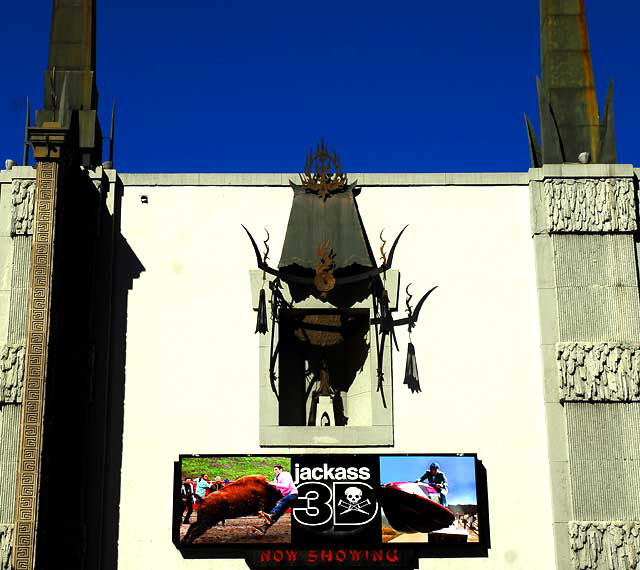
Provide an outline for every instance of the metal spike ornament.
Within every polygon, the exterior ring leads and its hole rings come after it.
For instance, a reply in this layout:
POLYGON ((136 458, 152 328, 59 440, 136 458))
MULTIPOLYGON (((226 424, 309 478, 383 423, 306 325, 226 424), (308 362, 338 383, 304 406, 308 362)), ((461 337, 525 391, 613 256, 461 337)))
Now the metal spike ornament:
MULTIPOLYGON (((263 270, 263 278, 262 287, 259 294, 259 298, 257 314, 257 319, 255 333, 265 334, 268 332, 266 299, 265 288, 266 275, 263 270)), ((266 240, 263 242, 266 250, 263 257, 263 261, 266 265, 268 259, 269 249, 268 242, 270 238, 269 232, 264 228, 267 235, 266 240)))
POLYGON ((415 349, 414 344, 410 341, 408 344, 404 383, 408 386, 412 393, 421 392, 415 349))
POLYGON ((255 333, 264 334, 268 332, 267 318, 266 297, 264 288, 262 288, 259 294, 259 298, 257 314, 257 319, 255 333))
POLYGON ((415 348, 411 340, 411 331, 415 324, 411 319, 412 313, 413 312, 410 303, 412 296, 409 292, 410 283, 406 289, 407 298, 406 302, 408 315, 410 320, 408 325, 409 335, 409 340, 407 352, 407 358, 406 362, 404 384, 406 384, 412 393, 421 392, 419 381, 419 376, 415 348))
MULTIPOLYGON (((263 273, 263 281, 259 296, 256 333, 269 333, 267 319, 271 319, 269 374, 271 388, 279 401, 276 370, 281 356, 277 332, 282 318, 291 319, 292 309, 305 307, 296 305, 310 296, 333 305, 336 316, 346 315, 356 302, 369 299, 374 307, 369 318, 373 338, 366 349, 374 355, 377 365, 377 389, 385 409, 385 355, 392 352, 387 342, 398 350, 396 328, 407 324, 410 332, 404 382, 412 392, 421 392, 415 348, 411 340, 411 330, 415 327, 422 307, 436 287, 432 287, 421 297, 413 308, 409 303, 411 296, 407 288, 407 317, 394 319, 386 286, 386 273, 392 269, 395 250, 407 227, 403 228, 392 243, 389 252, 385 252, 386 242, 381 231, 380 264, 374 258, 355 200, 358 193, 357 182, 349 184, 336 153, 330 153, 323 139, 314 152, 310 152, 305 164, 304 173, 300 175, 302 186, 289 181, 295 193, 279 266, 275 268, 268 265, 269 235, 264 243, 267 252, 262 254, 259 245, 246 227, 242 226, 248 237, 255 255, 257 266, 263 273), (271 313, 267 316, 266 288, 267 274, 276 279, 269 280, 271 313), (290 300, 284 299, 283 287, 288 289, 290 300), (314 223, 314 232, 304 229, 314 223)), ((338 409, 337 398, 334 402, 334 421, 346 426, 345 409, 338 409)), ((339 372, 351 378, 354 372, 343 367, 339 372)), ((338 368, 343 364, 337 360, 331 365, 338 368)))

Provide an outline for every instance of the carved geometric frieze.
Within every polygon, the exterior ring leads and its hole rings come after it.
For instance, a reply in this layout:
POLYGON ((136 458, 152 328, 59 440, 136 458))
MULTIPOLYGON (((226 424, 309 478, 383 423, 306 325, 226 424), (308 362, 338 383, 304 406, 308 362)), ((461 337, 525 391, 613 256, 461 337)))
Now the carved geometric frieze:
POLYGON ((29 179, 22 179, 24 180, 14 179, 12 186, 12 211, 11 236, 24 235, 31 235, 33 230, 34 202, 35 180, 29 179))
POLYGON ((640 401, 640 344, 565 342, 556 344, 556 349, 559 377, 559 385, 560 401, 619 402, 640 401))
POLYGON ((37 192, 34 217, 27 320, 24 391, 22 401, 22 413, 20 445, 18 456, 18 471, 16 497, 14 564, 15 570, 32 570, 35 566, 35 555, 38 499, 39 493, 45 382, 48 359, 48 345, 54 240, 54 230, 59 167, 55 161, 39 160, 37 164, 36 179, 37 192))
POLYGON ((10 524, 0 524, 0 570, 10 570, 11 566, 11 557, 13 538, 13 531, 14 525, 10 524))
POLYGON ((24 377, 25 351, 25 347, 21 345, 5 345, 0 350, 0 404, 13 403, 18 403, 22 402, 22 397, 24 377))
POLYGON ((572 567, 576 570, 632 570, 640 567, 640 522, 630 521, 600 522, 581 522, 573 521, 568 523, 569 540, 571 553, 572 567))
POLYGON ((544 194, 550 232, 594 232, 617 231, 633 231, 637 229, 635 210, 635 195, 632 178, 553 178, 544 180, 544 194))

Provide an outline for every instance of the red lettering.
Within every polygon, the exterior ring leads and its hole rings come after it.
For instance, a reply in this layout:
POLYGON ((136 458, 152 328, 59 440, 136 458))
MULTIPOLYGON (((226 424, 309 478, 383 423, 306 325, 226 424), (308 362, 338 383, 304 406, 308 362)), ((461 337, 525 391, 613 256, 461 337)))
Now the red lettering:
POLYGON ((277 550, 273 552, 273 559, 274 561, 279 563, 280 561, 281 563, 284 558, 284 554, 282 550, 277 550))
POLYGON ((356 550, 349 550, 349 554, 351 558, 352 561, 358 561, 360 560, 361 554, 362 551, 356 550))
POLYGON ((297 557, 298 553, 297 551, 289 550, 284 551, 286 552, 287 560, 290 561, 297 561, 297 557))
POLYGON ((330 562, 331 561, 333 557, 332 552, 331 550, 321 550, 320 553, 320 558, 322 561, 326 561, 330 562))
POLYGON ((340 562, 344 562, 346 558, 346 552, 343 550, 337 550, 335 554, 336 561, 340 562))
POLYGON ((389 562, 398 562, 399 558, 398 555, 398 551, 395 549, 391 550, 386 551, 386 557, 389 562))
POLYGON ((373 551, 372 555, 373 553, 372 561, 376 562, 384 560, 383 559, 383 551, 381 550, 376 550, 378 551, 373 551))
POLYGON ((266 562, 270 561, 271 557, 271 551, 269 550, 265 551, 262 551, 260 554, 260 562, 266 562))
POLYGON ((309 562, 313 563, 317 562, 317 552, 314 550, 310 550, 309 549, 307 558, 309 562))

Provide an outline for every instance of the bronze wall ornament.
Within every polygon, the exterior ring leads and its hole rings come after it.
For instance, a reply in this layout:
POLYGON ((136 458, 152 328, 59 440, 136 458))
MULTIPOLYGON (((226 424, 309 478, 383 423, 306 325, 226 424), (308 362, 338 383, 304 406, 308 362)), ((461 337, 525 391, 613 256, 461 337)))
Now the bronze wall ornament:
POLYGON ((314 278, 314 283, 318 291, 320 291, 322 297, 326 298, 328 292, 332 290, 335 286, 336 280, 333 274, 335 267, 335 259, 336 255, 333 249, 329 249, 329 241, 325 240, 317 249, 317 253, 319 261, 316 267, 316 275, 314 278))
POLYGON ((308 155, 305 164, 304 172, 300 174, 302 185, 309 191, 316 194, 325 201, 332 195, 332 193, 343 188, 347 185, 347 175, 342 170, 339 157, 336 152, 331 155, 323 138, 318 145, 315 154, 311 150, 308 155))
POLYGON ((384 248, 387 242, 388 241, 384 240, 383 235, 384 229, 382 229, 379 236, 382 243, 381 244, 380 249, 382 265, 385 265, 387 262, 387 257, 384 248))
POLYGON ((265 264, 266 264, 269 257, 270 248, 268 244, 270 239, 270 235, 267 229, 268 228, 265 228, 266 238, 263 242, 263 244, 265 248, 265 252, 263 256, 263 260, 265 264))
MULTIPOLYGON (((276 269, 271 267, 264 262, 256 242, 249 230, 242 224, 241 224, 252 244, 256 258, 258 268, 266 273, 278 278, 285 282, 309 286, 315 286, 314 277, 303 277, 293 273, 276 269)), ((405 226, 400 232, 394 241, 388 257, 387 262, 379 267, 375 267, 369 270, 359 274, 346 277, 340 278, 340 285, 352 284, 362 282, 380 275, 391 268, 396 247, 402 235, 408 226, 405 226)))
MULTIPOLYGON (((392 266, 395 250, 407 226, 400 231, 386 254, 386 242, 381 231, 380 266, 374 257, 355 199, 359 192, 355 183, 349 184, 336 153, 330 154, 323 139, 315 151, 307 156, 304 173, 300 175, 302 185, 291 184, 294 194, 288 225, 278 268, 268 265, 268 237, 265 243, 266 252, 262 255, 254 238, 246 227, 242 226, 250 239, 259 270, 276 278, 268 284, 271 292, 271 340, 269 366, 269 377, 272 390, 280 402, 283 388, 287 393, 300 388, 294 386, 298 372, 305 386, 296 402, 307 402, 312 395, 316 399, 330 392, 337 408, 334 425, 345 425, 348 419, 341 410, 340 392, 346 392, 365 362, 350 370, 344 359, 332 354, 338 350, 316 340, 323 337, 337 339, 337 344, 344 346, 349 342, 360 351, 357 335, 364 344, 364 359, 375 349, 377 364, 377 390, 386 409, 384 367, 387 339, 398 350, 395 328, 407 325, 410 331, 414 328, 423 304, 436 287, 432 287, 419 301, 414 310, 409 305, 407 318, 394 319, 386 286, 386 273, 392 266), (356 303, 371 302, 371 310, 365 309, 364 326, 352 329, 357 319, 348 316, 356 303), (308 369, 291 372, 286 359, 301 359, 308 364, 308 369), (299 304, 312 296, 321 302, 319 307, 302 309, 299 304), (285 299, 282 289, 283 284, 287 285, 291 300, 285 299), (312 392, 319 382, 322 390, 312 392), (302 343, 304 347, 295 348, 295 342, 302 343)), ((407 383, 412 392, 420 391, 414 347, 410 341, 408 361, 407 383)), ((264 283, 260 292, 257 332, 266 332, 267 324, 264 283)), ((313 406, 308 421, 316 422, 313 406)), ((411 296, 407 290, 409 304, 411 296)))

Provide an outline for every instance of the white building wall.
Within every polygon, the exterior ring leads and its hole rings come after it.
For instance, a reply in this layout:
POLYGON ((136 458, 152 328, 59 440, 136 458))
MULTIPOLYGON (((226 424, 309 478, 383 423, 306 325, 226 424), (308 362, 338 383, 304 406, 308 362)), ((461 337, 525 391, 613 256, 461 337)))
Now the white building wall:
MULTIPOLYGON (((423 392, 413 395, 402 385, 407 332, 398 334, 401 351, 394 360, 395 447, 352 451, 404 453, 476 452, 487 470, 491 544, 487 559, 440 559, 438 569, 545 570, 554 566, 547 446, 541 378, 535 271, 527 185, 444 185, 445 178, 429 186, 365 186, 357 201, 374 253, 379 249, 378 235, 383 227, 388 245, 405 224, 410 224, 397 249, 393 267, 401 271, 401 292, 410 281, 415 302, 431 285, 439 286, 424 306, 414 336, 423 392)), ((134 174, 129 184, 125 174, 121 232, 145 268, 129 293, 127 333, 126 389, 119 550, 119 569, 162 568, 190 569, 245 568, 243 561, 184 560, 171 542, 173 463, 180 453, 286 453, 290 450, 258 447, 258 337, 254 334, 255 314, 251 309, 249 270, 255 268, 255 257, 240 224, 246 225, 257 239, 269 228, 272 266, 278 263, 293 194, 287 186, 200 186, 192 174, 183 176, 192 186, 151 186, 161 180, 134 174)), ((485 175, 485 180, 501 180, 497 175, 485 175)), ((421 569, 435 564, 422 559, 421 569)))

